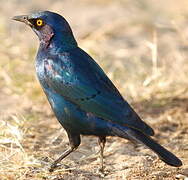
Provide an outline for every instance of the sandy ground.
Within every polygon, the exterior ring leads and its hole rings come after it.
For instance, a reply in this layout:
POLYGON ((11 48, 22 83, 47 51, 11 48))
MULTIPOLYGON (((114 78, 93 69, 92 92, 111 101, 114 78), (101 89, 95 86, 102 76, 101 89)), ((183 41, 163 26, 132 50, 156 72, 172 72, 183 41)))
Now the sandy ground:
POLYGON ((2 0, 0 10, 0 35, 1 39, 0 50, 1 59, 0 66, 0 115, 1 119, 0 128, 0 179, 4 180, 23 179, 47 179, 51 180, 76 179, 119 179, 137 180, 142 179, 146 180, 155 179, 188 179, 188 99, 187 78, 188 66, 187 59, 188 55, 187 44, 188 31, 187 30, 188 4, 185 0, 180 3, 173 1, 152 1, 145 0, 141 2, 136 0, 132 1, 127 0, 121 1, 93 0, 95 1, 84 0, 44 1, 24 1, 18 0, 6 1, 2 0), (98 141, 96 137, 82 137, 82 142, 78 150, 66 158, 55 172, 49 174, 48 167, 52 161, 68 148, 68 140, 65 132, 55 118, 35 77, 34 58, 38 44, 38 40, 29 28, 10 20, 11 16, 27 13, 37 9, 52 10, 62 14, 70 23, 81 47, 91 54, 103 68, 124 96, 128 100, 143 119, 154 128, 156 140, 183 160, 183 166, 179 168, 170 167, 159 160, 157 156, 145 147, 120 138, 108 137, 105 149, 105 174, 104 178, 98 171, 100 165, 98 141))

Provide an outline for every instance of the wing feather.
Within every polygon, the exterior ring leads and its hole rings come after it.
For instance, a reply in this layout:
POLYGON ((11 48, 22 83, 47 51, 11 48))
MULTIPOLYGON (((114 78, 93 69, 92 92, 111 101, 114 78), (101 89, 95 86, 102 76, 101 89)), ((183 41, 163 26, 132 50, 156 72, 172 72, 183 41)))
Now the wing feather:
POLYGON ((140 118, 132 108, 123 98, 117 89, 103 71, 97 63, 86 53, 82 50, 78 48, 79 49, 75 49, 68 53, 66 53, 66 58, 64 55, 60 55, 54 59, 49 57, 45 62, 52 67, 47 69, 48 84, 52 89, 65 98, 69 101, 75 104, 84 111, 93 113, 96 116, 104 119, 104 120, 119 124, 120 125, 129 127, 137 129, 142 132, 149 135, 153 135, 154 133, 151 127, 150 127, 144 122, 140 118))

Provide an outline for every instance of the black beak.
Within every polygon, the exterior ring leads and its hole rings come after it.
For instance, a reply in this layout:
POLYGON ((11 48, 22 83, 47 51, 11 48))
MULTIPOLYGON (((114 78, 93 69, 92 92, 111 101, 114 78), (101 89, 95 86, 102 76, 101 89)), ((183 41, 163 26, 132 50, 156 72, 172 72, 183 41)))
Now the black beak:
POLYGON ((22 22, 26 24, 27 25, 31 26, 32 27, 33 26, 29 20, 28 16, 26 15, 22 15, 20 16, 15 16, 12 18, 13 20, 22 22))

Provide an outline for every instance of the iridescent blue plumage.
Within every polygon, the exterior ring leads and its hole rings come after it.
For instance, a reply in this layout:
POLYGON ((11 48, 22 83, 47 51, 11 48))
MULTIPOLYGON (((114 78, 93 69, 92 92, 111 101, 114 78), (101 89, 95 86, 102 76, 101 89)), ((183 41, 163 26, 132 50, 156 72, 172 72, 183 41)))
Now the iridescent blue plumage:
POLYGON ((79 48, 68 23, 63 17, 55 13, 47 11, 25 16, 25 20, 19 17, 15 17, 16 20, 23 21, 31 26, 40 39, 40 45, 36 60, 36 71, 40 82, 53 110, 58 120, 67 132, 69 139, 71 148, 64 153, 60 158, 54 162, 51 169, 53 169, 56 165, 59 162, 78 147, 80 143, 80 135, 94 135, 99 137, 99 141, 101 148, 101 152, 102 170, 103 168, 103 162, 102 160, 105 141, 105 136, 117 136, 130 139, 133 139, 144 144, 158 154, 163 161, 173 166, 180 166, 181 162, 178 158, 151 139, 149 136, 155 135, 153 129, 140 119, 140 118, 131 107, 124 99, 116 88, 96 62, 85 52, 79 48), (43 21, 43 25, 38 26, 36 21, 40 19, 43 21))

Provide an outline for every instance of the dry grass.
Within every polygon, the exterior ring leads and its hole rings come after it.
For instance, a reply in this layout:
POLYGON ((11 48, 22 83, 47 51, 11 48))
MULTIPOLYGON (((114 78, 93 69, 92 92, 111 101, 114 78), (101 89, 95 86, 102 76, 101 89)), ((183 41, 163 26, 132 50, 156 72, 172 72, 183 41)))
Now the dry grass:
POLYGON ((188 46, 187 42, 188 36, 187 18, 188 14, 188 4, 186 0, 179 2, 172 0, 163 1, 145 0, 141 1, 121 0, 116 1, 102 0, 95 0, 49 1, 26 1, 18 0, 6 1, 2 0, 0 10, 0 55, 1 59, 0 64, 0 115, 1 119, 0 128, 0 179, 4 180, 23 179, 100 179, 101 177, 97 170, 99 166, 97 139, 93 137, 83 137, 81 147, 62 162, 69 167, 63 167, 52 173, 48 173, 49 163, 68 147, 68 141, 65 133, 54 117, 35 77, 34 65, 34 58, 38 43, 37 37, 26 27, 10 21, 11 16, 32 11, 38 9, 49 9, 63 14, 71 24, 81 47, 90 53, 104 69, 127 100, 134 106, 136 110, 156 131, 156 138, 159 142, 179 156, 183 161, 184 165, 180 168, 174 168, 166 165, 162 162, 150 151, 142 146, 137 146, 123 139, 109 137, 105 152, 105 161, 107 174, 104 179, 185 179, 188 175, 188 90, 187 82, 188 72, 188 46))

